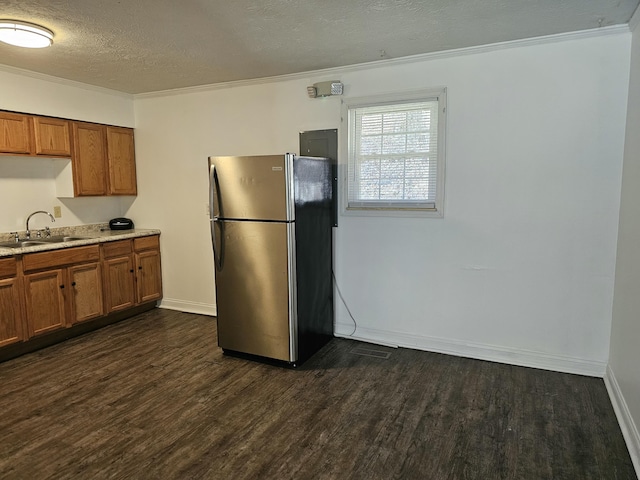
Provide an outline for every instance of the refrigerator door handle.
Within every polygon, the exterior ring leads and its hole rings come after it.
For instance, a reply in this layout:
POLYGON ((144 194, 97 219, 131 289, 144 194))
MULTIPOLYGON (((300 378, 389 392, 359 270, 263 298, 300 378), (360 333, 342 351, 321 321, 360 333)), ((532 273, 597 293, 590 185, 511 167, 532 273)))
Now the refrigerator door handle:
POLYGON ((219 223, 219 218, 215 215, 214 208, 215 206, 214 201, 217 195, 216 184, 216 172, 215 165, 210 164, 209 171, 209 179, 210 187, 209 196, 210 194, 209 203, 210 227, 215 267, 218 269, 222 269, 222 257, 219 255, 216 241, 216 236, 215 227, 216 223, 219 223))

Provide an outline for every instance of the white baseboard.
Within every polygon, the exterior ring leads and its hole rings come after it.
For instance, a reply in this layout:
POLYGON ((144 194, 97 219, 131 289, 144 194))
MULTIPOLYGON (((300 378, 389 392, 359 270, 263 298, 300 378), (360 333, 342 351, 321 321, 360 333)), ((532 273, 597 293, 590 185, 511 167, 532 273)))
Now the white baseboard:
POLYGON ((372 329, 358 326, 357 331, 352 335, 353 325, 346 323, 335 323, 335 336, 390 346, 397 346, 452 355, 528 367, 561 372, 602 378, 606 371, 606 363, 572 357, 506 347, 425 336, 382 330, 372 329))
POLYGON ((619 424, 635 469, 638 476, 640 476, 640 435, 637 427, 627 405, 614 373, 610 366, 607 366, 606 373, 604 377, 604 381, 619 424))
POLYGON ((212 316, 216 316, 217 313, 215 304, 209 304, 197 302, 192 302, 180 300, 164 298, 159 304, 159 308, 182 311, 184 312, 212 316))

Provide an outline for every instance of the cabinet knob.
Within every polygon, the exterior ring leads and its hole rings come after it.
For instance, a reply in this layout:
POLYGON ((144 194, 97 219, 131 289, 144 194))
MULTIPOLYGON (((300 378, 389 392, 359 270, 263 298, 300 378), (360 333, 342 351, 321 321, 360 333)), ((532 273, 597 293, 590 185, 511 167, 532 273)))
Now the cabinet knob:
POLYGON ((64 285, 60 285, 60 288, 63 289, 64 289, 64 285))
POLYGON ((138 270, 142 270, 142 266, 140 266, 139 265, 138 270))
POLYGON ((72 286, 76 286, 76 282, 72 282, 71 286, 72 284, 72 286))
POLYGON ((132 269, 131 268, 130 273, 133 273, 135 271, 132 269))

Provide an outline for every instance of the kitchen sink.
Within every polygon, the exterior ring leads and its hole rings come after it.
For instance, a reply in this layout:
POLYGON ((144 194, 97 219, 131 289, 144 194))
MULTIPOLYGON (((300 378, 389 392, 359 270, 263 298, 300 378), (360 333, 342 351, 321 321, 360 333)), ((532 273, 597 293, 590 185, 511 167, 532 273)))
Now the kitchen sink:
POLYGON ((35 241, 40 241, 46 243, 59 243, 77 240, 84 240, 93 238, 94 237, 80 236, 53 236, 51 237, 39 238, 35 241))
POLYGON ((30 246, 41 245, 49 243, 44 241, 38 240, 22 240, 24 241, 12 242, 8 242, 0 243, 0 247, 9 248, 21 248, 30 246))
POLYGON ((46 237, 26 240, 21 240, 17 242, 13 241, 0 243, 0 247, 9 248, 20 248, 32 246, 43 245, 55 243, 60 243, 72 241, 77 240, 83 240, 90 239, 93 237, 81 236, 54 236, 50 237, 46 237))

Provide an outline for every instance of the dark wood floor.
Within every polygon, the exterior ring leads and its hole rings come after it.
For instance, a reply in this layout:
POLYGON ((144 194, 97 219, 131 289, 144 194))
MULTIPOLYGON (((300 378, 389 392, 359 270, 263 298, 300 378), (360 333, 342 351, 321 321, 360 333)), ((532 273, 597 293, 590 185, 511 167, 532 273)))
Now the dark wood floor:
POLYGON ((123 322, 49 348, 0 364, 0 478, 5 479, 399 479, 636 479, 633 468, 602 380, 416 351, 372 346, 337 338, 296 371, 223 356, 216 345, 215 319, 165 310, 155 310, 123 322), (364 355, 363 347, 390 354, 388 359, 364 355))

